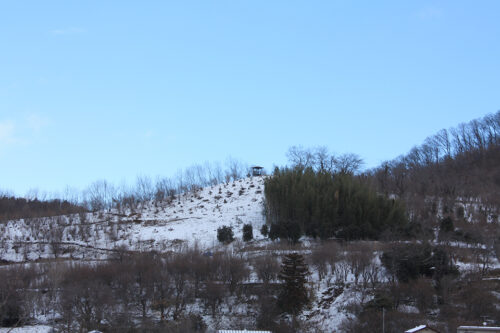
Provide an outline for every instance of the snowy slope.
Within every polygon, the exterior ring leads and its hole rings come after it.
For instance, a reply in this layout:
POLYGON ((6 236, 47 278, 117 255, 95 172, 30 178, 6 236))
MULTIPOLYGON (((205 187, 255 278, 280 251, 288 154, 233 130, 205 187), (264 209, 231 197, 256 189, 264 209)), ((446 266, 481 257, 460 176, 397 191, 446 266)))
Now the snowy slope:
POLYGON ((195 194, 190 194, 164 207, 156 208, 151 205, 141 212, 142 223, 133 225, 130 235, 133 243, 138 243, 146 241, 163 242, 187 241, 191 243, 197 242, 201 246, 205 248, 217 245, 217 229, 223 225, 231 226, 236 238, 241 238, 243 224, 252 224, 254 231, 254 237, 259 238, 260 234, 258 231, 264 223, 263 208, 263 178, 258 178, 240 180, 227 185, 215 186, 206 188, 195 194))
POLYGON ((189 192, 168 201, 146 203, 131 211, 101 211, 93 213, 37 219, 22 219, 9 222, 5 225, 0 225, 0 259, 8 261, 18 262, 58 257, 76 259, 105 259, 117 248, 135 251, 146 251, 151 250, 166 251, 183 244, 196 245, 207 250, 217 245, 217 229, 223 225, 232 227, 236 239, 241 239, 243 224, 252 224, 256 240, 262 238, 259 231, 265 220, 263 213, 264 190, 263 177, 253 177, 215 186, 204 188, 194 193, 189 192))

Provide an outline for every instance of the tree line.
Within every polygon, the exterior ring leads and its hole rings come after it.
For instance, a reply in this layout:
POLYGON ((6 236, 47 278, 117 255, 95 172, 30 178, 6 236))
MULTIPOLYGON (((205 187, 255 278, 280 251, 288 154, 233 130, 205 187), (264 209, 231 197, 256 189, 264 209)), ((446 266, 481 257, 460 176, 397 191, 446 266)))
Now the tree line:
POLYGON ((207 325, 201 315, 207 315, 214 319, 233 306, 246 303, 254 310, 253 327, 276 327, 276 332, 290 332, 279 328, 280 324, 275 322, 279 313, 299 311, 308 301, 306 285, 307 267, 302 256, 297 254, 292 255, 292 261, 301 264, 300 272, 294 275, 294 268, 284 271, 275 255, 248 259, 241 253, 235 254, 231 251, 203 252, 196 248, 185 248, 179 252, 171 253, 143 252, 126 252, 116 256, 109 261, 98 263, 76 263, 68 264, 55 262, 43 264, 3 267, 0 272, 0 327, 14 327, 27 324, 36 316, 52 317, 58 332, 86 332, 94 330, 105 332, 205 332, 207 325), (301 292, 305 297, 294 305, 287 303, 281 307, 281 298, 289 298, 291 293, 301 292), (253 283, 249 281, 252 270, 257 278, 253 283), (293 283, 298 275, 299 283, 293 283), (272 313, 268 311, 272 304, 272 313))
POLYGON ((456 199, 459 195, 467 198, 474 197, 480 197, 484 200, 490 200, 498 204, 498 197, 500 182, 500 172, 497 166, 500 159, 500 111, 450 129, 442 129, 437 133, 425 139, 424 143, 411 149, 407 154, 400 156, 393 160, 382 163, 379 167, 367 171, 365 175, 371 178, 378 191, 388 194, 395 194, 402 198, 414 195, 449 197, 456 199))
POLYGON ((250 328, 270 330, 277 333, 286 332, 322 332, 321 323, 311 322, 300 316, 303 310, 328 309, 335 300, 347 291, 350 296, 354 290, 361 300, 346 303, 342 308, 355 316, 347 318, 341 331, 352 332, 381 331, 380 315, 383 307, 387 315, 386 332, 400 332, 428 319, 429 313, 433 313, 433 320, 442 331, 453 331, 458 325, 482 323, 484 317, 499 318, 499 301, 491 292, 498 281, 486 278, 495 273, 492 267, 487 267, 474 248, 459 248, 419 242, 321 241, 307 248, 284 241, 260 248, 203 252, 196 248, 187 248, 171 253, 122 251, 103 262, 79 262, 68 263, 57 261, 33 264, 2 266, 0 271, 0 326, 12 327, 30 323, 35 318, 43 316, 61 332, 87 332, 95 329, 105 332, 205 332, 209 322, 220 322, 224 316, 231 316, 231 328, 250 328), (453 262, 458 255, 473 268, 461 276, 453 262), (243 316, 231 310, 245 308, 243 316))
POLYGON ((292 168, 276 168, 271 176, 265 180, 265 190, 266 202, 265 210, 267 221, 270 226, 270 238, 286 238, 296 242, 301 235, 324 238, 336 237, 349 240, 354 239, 377 239, 384 233, 402 232, 408 223, 404 205, 397 200, 390 199, 378 194, 349 172, 336 172, 299 166, 292 168))
POLYGON ((158 177, 154 179, 148 176, 138 176, 134 186, 116 186, 104 180, 100 180, 93 183, 83 192, 79 200, 89 209, 93 211, 112 208, 125 209, 134 209, 139 205, 146 202, 155 201, 172 201, 181 194, 189 192, 198 192, 202 187, 217 185, 225 182, 226 183, 240 179, 249 175, 249 167, 244 163, 233 158, 228 158, 223 166, 221 162, 199 164, 195 164, 183 170, 179 170, 173 177, 158 177))
POLYGON ((52 200, 48 194, 32 190, 23 197, 17 197, 8 192, 0 192, 0 221, 12 219, 52 216, 71 214, 86 211, 95 211, 114 208, 121 211, 128 210, 134 210, 142 204, 153 201, 172 201, 179 198, 182 193, 195 192, 206 186, 211 186, 240 179, 249 175, 249 167, 244 163, 233 158, 228 158, 224 164, 219 162, 212 163, 196 164, 177 172, 173 177, 159 177, 155 179, 142 175, 137 177, 134 184, 130 186, 125 184, 118 186, 105 180, 95 181, 82 191, 69 187, 65 190, 63 195, 55 194, 52 200))
POLYGON ((0 221, 23 218, 31 218, 53 216, 78 213, 84 211, 85 208, 76 204, 71 203, 65 200, 56 199, 48 200, 39 200, 36 198, 32 199, 18 198, 4 194, 5 195, 0 195, 0 221))
POLYGON ((265 187, 282 186, 280 190, 271 188, 266 192, 268 221, 275 224, 273 236, 295 238, 303 234, 310 235, 340 236, 350 238, 380 237, 379 221, 373 227, 360 221, 364 218, 355 215, 365 215, 374 210, 362 206, 361 202, 367 202, 353 196, 348 198, 346 220, 352 220, 351 227, 340 227, 342 218, 337 218, 338 222, 326 223, 324 214, 332 216, 331 208, 343 203, 333 201, 336 192, 313 195, 311 188, 299 184, 312 175, 319 180, 308 183, 310 187, 317 187, 318 192, 324 192, 327 187, 322 179, 324 174, 339 175, 336 180, 337 184, 352 183, 348 188, 357 187, 356 193, 369 193, 378 199, 382 211, 386 210, 384 198, 392 198, 398 207, 404 206, 410 222, 403 231, 403 235, 433 238, 433 229, 444 218, 452 219, 451 224, 461 229, 448 231, 448 238, 468 242, 474 239, 489 238, 481 236, 479 231, 471 229, 466 222, 471 219, 485 223, 498 217, 500 202, 500 117, 500 111, 450 129, 444 129, 426 139, 423 144, 415 147, 409 152, 372 169, 361 171, 362 160, 357 154, 330 154, 326 147, 305 148, 294 146, 288 150, 289 167, 277 171, 276 178, 267 182, 265 187), (467 202, 481 202, 481 208, 467 207, 467 202), (366 233, 359 231, 359 224, 365 225, 366 233), (328 225, 335 226, 335 233, 328 229, 328 225), (284 180, 287 172, 290 179, 284 180), (287 197, 291 201, 286 205, 287 197), (354 214, 354 218, 347 217, 354 214))

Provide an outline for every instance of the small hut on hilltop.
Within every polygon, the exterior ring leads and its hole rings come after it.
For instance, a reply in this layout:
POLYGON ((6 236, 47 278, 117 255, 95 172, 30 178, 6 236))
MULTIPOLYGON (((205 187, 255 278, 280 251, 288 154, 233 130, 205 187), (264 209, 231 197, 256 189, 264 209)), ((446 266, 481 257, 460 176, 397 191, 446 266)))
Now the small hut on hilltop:
POLYGON ((253 176, 262 176, 263 174, 263 170, 264 168, 260 166, 253 166, 251 167, 252 175, 253 176))

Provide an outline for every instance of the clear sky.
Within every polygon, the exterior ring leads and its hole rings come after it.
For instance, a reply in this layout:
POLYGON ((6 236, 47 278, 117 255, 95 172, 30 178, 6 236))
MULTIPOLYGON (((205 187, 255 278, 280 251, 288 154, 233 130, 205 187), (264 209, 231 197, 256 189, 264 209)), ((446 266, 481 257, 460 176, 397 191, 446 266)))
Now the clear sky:
POLYGON ((67 185, 81 189, 98 178, 118 183, 124 180, 133 182, 137 175, 172 175, 180 168, 206 161, 223 161, 229 156, 269 168, 285 164, 287 147, 326 145, 333 153, 355 152, 364 158, 368 168, 398 156, 437 131, 500 110, 500 1, 333 1, 254 0, 248 1, 89 1, 20 1, 0 2, 0 187, 22 195, 30 188, 52 191, 61 190, 67 185))

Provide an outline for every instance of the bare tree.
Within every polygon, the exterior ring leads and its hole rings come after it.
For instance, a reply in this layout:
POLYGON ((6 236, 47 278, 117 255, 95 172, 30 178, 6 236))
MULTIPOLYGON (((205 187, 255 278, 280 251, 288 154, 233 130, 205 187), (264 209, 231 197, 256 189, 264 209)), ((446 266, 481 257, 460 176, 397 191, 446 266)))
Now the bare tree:
POLYGON ((347 153, 338 156, 334 158, 333 163, 337 172, 347 174, 353 174, 359 171, 362 165, 363 165, 363 161, 359 155, 352 153, 347 153))
POLYGON ((73 267, 67 274, 63 283, 59 305, 59 311, 64 319, 68 332, 75 331, 72 323, 76 323, 79 331, 88 331, 101 328, 104 319, 110 317, 113 311, 114 299, 112 295, 112 291, 100 273, 99 267, 92 267, 85 265, 73 267))
POLYGON ((136 197, 140 199, 143 202, 152 200, 154 197, 154 192, 155 194, 153 183, 150 177, 142 175, 138 175, 136 179, 136 197))
POLYGON ((226 182, 232 180, 234 181, 243 177, 245 174, 246 169, 247 169, 243 163, 232 157, 228 157, 226 161, 227 168, 226 175, 226 182))
POLYGON ((173 295, 171 304, 173 304, 173 319, 176 320, 179 318, 182 312, 185 308, 187 303, 192 295, 192 289, 188 286, 189 280, 190 264, 185 253, 184 253, 174 255, 168 263, 168 268, 173 281, 173 295))
POLYGON ((219 307, 223 300, 225 294, 224 285, 220 284, 215 281, 208 281, 205 286, 204 290, 202 294, 202 298, 207 308, 210 309, 212 317, 215 318, 219 307))
POLYGON ((161 321, 165 320, 170 310, 170 306, 172 298, 173 292, 172 280, 171 276, 168 271, 166 263, 160 258, 155 258, 155 268, 152 272, 153 291, 152 296, 152 308, 158 310, 160 313, 160 317, 161 321))
POLYGON ((177 192, 179 195, 187 190, 187 188, 185 184, 184 173, 180 168, 176 173, 175 178, 177 185, 177 192))
POLYGON ((301 146, 293 146, 289 148, 289 149, 286 155, 290 163, 295 167, 304 168, 313 167, 315 159, 314 153, 310 149, 306 149, 301 146))
POLYGON ((267 284, 272 281, 277 279, 280 269, 280 265, 278 261, 275 256, 268 254, 255 258, 253 262, 254 269, 258 276, 261 281, 265 284, 267 284))
POLYGON ((209 183, 209 176, 207 176, 207 172, 206 165, 208 164, 203 165, 199 164, 195 164, 194 167, 196 176, 196 180, 197 184, 201 187, 204 187, 208 185, 209 183))
POLYGON ((332 163, 333 159, 333 155, 330 155, 326 146, 319 146, 314 149, 314 165, 316 170, 321 172, 325 171, 329 171, 329 172, 333 171, 333 165, 332 163))
POLYGON ((89 186, 85 192, 86 201, 87 201, 91 209, 95 211, 110 207, 115 191, 113 185, 109 183, 105 180, 101 180, 93 183, 89 186))
POLYGON ((52 225, 50 229, 49 238, 49 244, 51 248, 55 258, 58 258, 62 248, 62 242, 64 231, 64 226, 59 223, 58 222, 58 218, 52 225))
POLYGON ((310 266, 314 267, 316 272, 318 273, 318 277, 320 281, 326 276, 328 272, 327 257, 327 253, 325 253, 325 249, 324 247, 320 245, 314 249, 309 257, 310 265, 310 266))
POLYGON ((451 157, 452 152, 452 148, 448 131, 445 129, 441 129, 432 139, 439 148, 443 153, 444 157, 451 157))
POLYGON ((215 183, 214 185, 222 183, 224 180, 224 173, 220 162, 216 162, 214 165, 213 172, 213 179, 215 183))
POLYGON ((153 299, 155 275, 154 271, 157 270, 157 262, 152 253, 144 253, 131 256, 130 261, 126 261, 130 266, 128 272, 131 276, 130 278, 135 282, 131 284, 129 292, 131 296, 130 297, 133 303, 132 306, 136 307, 140 313, 143 320, 146 318, 153 303, 153 299))
POLYGON ((197 189, 196 176, 196 171, 194 167, 193 166, 186 168, 184 171, 184 178, 187 189, 187 190, 192 191, 197 189))
MULTIPOLYGON (((355 284, 357 285, 360 276, 367 276, 363 273, 368 269, 373 257, 373 252, 370 247, 362 244, 354 244, 350 246, 346 256, 348 262, 350 266, 351 272, 354 276, 355 280, 355 284)), ((365 283, 368 281, 364 281, 365 283)))
POLYGON ((372 289, 376 288, 380 281, 381 273, 381 267, 376 263, 372 261, 367 268, 363 271, 362 276, 363 274, 363 280, 365 284, 369 283, 372 289))
POLYGON ((229 252, 222 254, 222 264, 220 267, 220 276, 223 282, 227 283, 229 285, 229 289, 232 295, 236 290, 236 289, 244 279, 248 278, 249 270, 246 265, 244 260, 233 255, 229 252))
POLYGON ((176 192, 174 184, 171 178, 159 178, 156 180, 155 187, 155 200, 161 201, 164 200, 169 197, 173 197, 174 196, 176 192))

